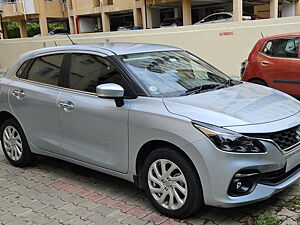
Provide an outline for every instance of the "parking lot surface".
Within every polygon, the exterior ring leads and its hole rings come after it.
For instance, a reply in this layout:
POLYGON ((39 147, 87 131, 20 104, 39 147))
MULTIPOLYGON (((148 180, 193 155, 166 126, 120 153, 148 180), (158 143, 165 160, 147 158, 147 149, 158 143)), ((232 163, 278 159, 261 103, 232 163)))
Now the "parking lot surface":
POLYGON ((284 191, 263 202, 232 209, 224 209, 212 207, 206 207, 191 218, 180 220, 174 220, 158 214, 147 199, 142 191, 135 187, 135 185, 126 181, 59 160, 40 156, 32 167, 24 168, 18 168, 11 166, 5 158, 1 149, 0 158, 0 224, 18 225, 31 224, 49 224, 53 225, 60 224, 105 224, 109 225, 132 224, 140 225, 151 224, 175 225, 180 224, 227 224, 246 224, 251 225, 271 221, 282 224, 300 224, 300 181, 284 191))

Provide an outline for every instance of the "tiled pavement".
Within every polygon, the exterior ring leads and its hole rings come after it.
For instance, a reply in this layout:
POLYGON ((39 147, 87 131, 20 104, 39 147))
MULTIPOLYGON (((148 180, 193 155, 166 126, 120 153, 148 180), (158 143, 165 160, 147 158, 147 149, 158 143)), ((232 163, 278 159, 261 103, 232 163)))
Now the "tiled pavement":
POLYGON ((34 166, 23 169, 14 167, 9 164, 1 151, 0 156, 0 224, 15 225, 38 224, 38 225, 47 224, 55 225, 58 224, 78 224, 82 225, 89 224, 103 224, 110 225, 133 224, 137 225, 150 224, 176 225, 179 224, 225 224, 229 225, 234 224, 244 224, 253 225, 253 219, 256 216, 265 212, 270 212, 277 217, 282 219, 282 224, 296 224, 300 216, 300 211, 291 211, 282 206, 287 201, 300 194, 300 181, 283 192, 263 202, 243 207, 232 209, 223 209, 212 207, 206 207, 194 216, 190 218, 180 221, 176 221, 158 214, 146 198, 143 192, 130 183, 126 181, 87 169, 55 159, 40 156, 34 166))

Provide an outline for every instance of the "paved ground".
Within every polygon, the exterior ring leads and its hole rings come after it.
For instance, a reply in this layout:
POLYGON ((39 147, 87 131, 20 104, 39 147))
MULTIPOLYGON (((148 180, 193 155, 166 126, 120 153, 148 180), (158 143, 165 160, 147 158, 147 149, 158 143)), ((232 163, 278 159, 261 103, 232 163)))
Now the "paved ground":
MULTIPOLYGON (((284 224, 300 224, 300 206, 292 207, 287 207, 287 202, 292 201, 295 197, 300 195, 300 182, 281 193, 264 202, 244 207, 232 209, 223 209, 211 207, 207 207, 193 217, 182 221, 175 221, 166 217, 159 215, 145 197, 144 193, 129 182, 74 165, 55 159, 44 157, 40 157, 33 167, 23 169, 12 167, 6 160, 1 151, 0 156, 0 224, 15 225, 36 224, 40 225, 45 224, 78 224, 82 225, 89 224, 105 224, 109 225, 132 224, 142 225, 145 224, 161 224, 166 225, 170 224, 174 225, 181 224, 246 224, 250 225, 261 222, 257 217, 259 214, 267 215, 266 212, 270 212, 284 224)), ((263 218, 262 222, 266 222, 268 218, 263 218)), ((267 225, 271 224, 271 221, 264 224, 267 225)))

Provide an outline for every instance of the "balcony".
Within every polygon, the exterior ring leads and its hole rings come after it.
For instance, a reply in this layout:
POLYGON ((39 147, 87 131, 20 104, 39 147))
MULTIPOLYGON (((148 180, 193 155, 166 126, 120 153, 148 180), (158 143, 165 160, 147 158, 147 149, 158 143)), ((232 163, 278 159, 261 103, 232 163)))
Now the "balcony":
POLYGON ((3 10, 3 18, 8 17, 20 16, 24 14, 24 10, 23 3, 20 1, 4 0, 0 0, 0 9, 3 10))

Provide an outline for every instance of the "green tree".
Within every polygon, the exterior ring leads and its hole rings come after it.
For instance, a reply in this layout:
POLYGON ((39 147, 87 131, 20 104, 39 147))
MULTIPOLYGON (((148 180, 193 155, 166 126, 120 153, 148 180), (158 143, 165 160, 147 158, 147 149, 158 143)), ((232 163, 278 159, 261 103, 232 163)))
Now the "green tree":
MULTIPOLYGON (((18 23, 14 22, 10 22, 7 26, 7 30, 8 38, 20 38, 20 28, 18 23)), ((26 24, 26 26, 28 37, 32 37, 38 34, 40 34, 40 27, 39 23, 31 22, 30 22, 26 24)), ((48 27, 49 31, 56 29, 63 29, 63 25, 59 23, 51 23, 53 24, 48 24, 48 27)))

